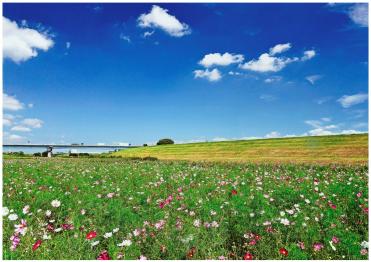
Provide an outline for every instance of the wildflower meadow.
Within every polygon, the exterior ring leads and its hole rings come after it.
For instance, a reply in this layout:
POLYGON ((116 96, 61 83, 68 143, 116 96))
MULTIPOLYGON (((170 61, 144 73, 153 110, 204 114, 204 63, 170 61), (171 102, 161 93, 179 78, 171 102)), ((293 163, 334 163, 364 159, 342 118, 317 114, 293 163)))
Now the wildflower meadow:
POLYGON ((10 259, 157 259, 242 259, 368 259, 368 167, 364 165, 352 165, 259 164, 197 163, 177 161, 146 161, 118 159, 5 159, 3 165, 3 259, 10 259))

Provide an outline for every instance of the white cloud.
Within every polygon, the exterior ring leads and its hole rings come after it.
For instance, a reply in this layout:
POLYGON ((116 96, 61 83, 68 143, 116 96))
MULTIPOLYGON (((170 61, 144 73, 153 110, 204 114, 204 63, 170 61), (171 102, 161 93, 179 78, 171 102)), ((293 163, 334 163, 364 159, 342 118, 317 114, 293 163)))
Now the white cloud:
POLYGON ((322 128, 318 128, 308 131, 309 135, 312 136, 330 135, 335 134, 332 131, 326 130, 322 128))
POLYGON ((240 54, 231 54, 227 52, 223 54, 223 55, 219 53, 213 53, 205 55, 201 61, 200 60, 199 64, 205 67, 210 67, 214 65, 221 66, 227 66, 231 64, 238 63, 242 62, 244 60, 244 56, 240 54))
POLYGON ((141 14, 138 19, 138 26, 145 28, 159 28, 163 30, 170 35, 176 37, 181 37, 191 33, 191 30, 187 24, 180 22, 175 16, 168 14, 168 10, 164 9, 157 5, 153 5, 151 11, 146 14, 141 14))
POLYGON ((281 53, 288 51, 291 47, 291 44, 289 43, 285 43, 287 44, 278 44, 275 46, 271 48, 270 47, 270 51, 269 54, 273 56, 273 55, 281 53))
POLYGON ((280 133, 276 131, 273 131, 265 135, 265 138, 276 138, 280 137, 280 133))
POLYGON ((311 59, 316 56, 316 54, 315 50, 306 50, 308 51, 304 51, 304 55, 302 56, 301 61, 306 61, 311 59))
POLYGON ((351 106, 365 102, 368 98, 368 94, 360 93, 359 94, 351 95, 345 95, 340 98, 337 101, 343 106, 341 107, 347 108, 351 107, 351 106))
POLYGON ((230 139, 222 137, 216 137, 211 140, 215 142, 229 141, 230 139))
POLYGON ((320 105, 325 103, 329 101, 330 99, 331 101, 331 97, 322 97, 320 98, 315 100, 316 103, 320 105))
POLYGON ((307 76, 305 79, 313 85, 316 84, 314 83, 323 77, 320 75, 309 75, 311 76, 307 76))
POLYGON ((3 126, 9 126, 13 125, 13 123, 16 117, 10 114, 3 114, 3 126))
POLYGON ((271 55, 267 53, 263 53, 259 58, 258 60, 252 60, 240 66, 243 69, 259 72, 277 72, 283 69, 288 64, 299 60, 296 57, 292 58, 283 58, 271 56, 271 55))
POLYGON ((329 122, 332 120, 330 119, 332 118, 324 117, 320 119, 325 122, 329 122))
POLYGON ((218 81, 222 78, 221 74, 219 70, 215 68, 216 69, 214 69, 210 71, 208 69, 204 70, 195 70, 194 73, 194 77, 197 78, 204 78, 208 80, 209 81, 214 82, 218 81))
POLYGON ((21 123, 25 126, 33 128, 41 128, 44 122, 42 120, 35 118, 25 118, 27 119, 23 119, 21 123))
POLYGON ((352 21, 356 24, 361 27, 368 27, 368 4, 366 3, 357 3, 359 4, 355 4, 349 9, 348 14, 352 21))
POLYGON ((70 42, 66 42, 66 49, 69 49, 71 47, 71 43, 70 42))
POLYGON ((10 129, 12 131, 25 132, 29 132, 32 130, 28 127, 22 126, 20 125, 16 125, 18 126, 15 126, 10 129))
POLYGON ((131 39, 130 36, 125 35, 121 33, 120 35, 120 39, 121 39, 128 42, 129 43, 131 43, 131 39))
POLYGON ((280 76, 273 76, 264 80, 265 83, 271 83, 278 82, 282 80, 282 77, 280 76))
POLYGON ((27 138, 25 137, 14 134, 11 134, 7 133, 5 134, 4 135, 4 144, 20 143, 25 142, 27 138))
POLYGON ((24 107, 23 103, 22 103, 17 99, 13 96, 10 96, 4 93, 3 96, 3 108, 4 110, 17 111, 23 109, 24 107))
POLYGON ((147 31, 143 33, 143 38, 145 38, 149 37, 154 34, 154 31, 147 31))
POLYGON ((8 58, 12 60, 17 63, 19 63, 27 60, 38 55, 38 50, 46 51, 53 46, 54 43, 53 40, 43 33, 38 32, 37 30, 23 27, 19 27, 15 21, 11 21, 7 18, 3 17, 3 54, 4 58, 8 58))
POLYGON ((242 73, 234 71, 229 71, 228 74, 231 75, 239 75, 237 76, 244 75, 242 73))
POLYGON ((26 106, 28 106, 28 108, 33 108, 34 104, 32 103, 30 103, 26 106))

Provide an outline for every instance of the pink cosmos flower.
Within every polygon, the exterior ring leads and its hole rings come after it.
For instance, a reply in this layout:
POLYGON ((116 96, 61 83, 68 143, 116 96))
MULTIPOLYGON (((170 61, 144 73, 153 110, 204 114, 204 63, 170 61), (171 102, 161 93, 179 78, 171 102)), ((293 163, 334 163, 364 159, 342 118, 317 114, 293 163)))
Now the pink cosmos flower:
POLYGON ((181 193, 182 191, 182 187, 179 187, 177 190, 177 192, 181 193))
POLYGON ((303 250, 305 249, 305 245, 304 242, 300 241, 297 243, 297 245, 298 247, 303 250))
POLYGON ((322 243, 314 243, 313 246, 314 251, 316 251, 316 252, 321 250, 324 246, 322 243))
POLYGON ((10 239, 12 242, 12 244, 10 248, 13 252, 16 249, 20 242, 20 237, 19 239, 18 234, 15 234, 11 236, 10 239))
POLYGON ((340 242, 339 238, 338 238, 335 236, 332 237, 332 241, 334 244, 338 244, 340 242))
POLYGON ((368 250, 364 248, 362 250, 361 248, 360 254, 363 255, 367 255, 368 254, 368 250))
POLYGON ((111 260, 111 259, 107 251, 105 250, 103 250, 99 255, 97 259, 98 260, 111 260))
POLYGON ((25 220, 23 218, 21 221, 21 224, 17 225, 15 225, 15 232, 16 234, 20 234, 24 236, 26 234, 27 230, 27 224, 25 220))
POLYGON ((359 192, 355 195, 359 198, 363 195, 361 194, 363 193, 359 192))

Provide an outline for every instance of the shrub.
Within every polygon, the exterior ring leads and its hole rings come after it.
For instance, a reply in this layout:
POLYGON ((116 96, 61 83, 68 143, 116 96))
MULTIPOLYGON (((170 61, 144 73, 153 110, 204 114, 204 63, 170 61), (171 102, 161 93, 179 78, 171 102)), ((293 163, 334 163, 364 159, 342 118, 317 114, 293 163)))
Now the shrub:
POLYGON ((147 147, 148 146, 145 142, 145 144, 143 144, 143 147, 147 147))
POLYGON ((157 143, 157 145, 161 145, 174 144, 174 141, 171 139, 166 138, 164 139, 160 139, 157 143))
POLYGON ((39 152, 35 153, 32 155, 36 157, 41 157, 41 153, 39 152))

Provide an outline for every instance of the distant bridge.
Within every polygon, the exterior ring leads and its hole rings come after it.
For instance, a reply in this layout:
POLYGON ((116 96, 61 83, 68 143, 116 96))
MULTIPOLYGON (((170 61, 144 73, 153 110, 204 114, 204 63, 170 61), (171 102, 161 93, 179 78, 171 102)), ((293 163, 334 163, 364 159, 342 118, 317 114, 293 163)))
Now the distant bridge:
POLYGON ((92 145, 78 144, 4 144, 3 147, 19 147, 40 148, 45 148, 48 153, 48 157, 52 157, 52 152, 53 148, 98 148, 113 149, 134 148, 139 147, 140 146, 124 145, 96 145, 90 144, 92 145))

